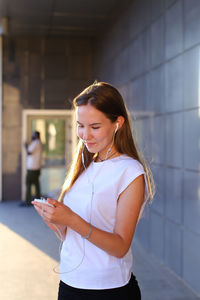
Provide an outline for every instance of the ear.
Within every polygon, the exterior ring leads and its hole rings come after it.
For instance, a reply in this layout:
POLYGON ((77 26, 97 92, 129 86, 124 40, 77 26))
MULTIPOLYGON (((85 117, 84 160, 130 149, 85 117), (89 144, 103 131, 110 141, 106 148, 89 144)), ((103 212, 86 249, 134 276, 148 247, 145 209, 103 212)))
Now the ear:
POLYGON ((123 116, 119 116, 117 119, 118 129, 120 129, 123 125, 125 120, 123 116))

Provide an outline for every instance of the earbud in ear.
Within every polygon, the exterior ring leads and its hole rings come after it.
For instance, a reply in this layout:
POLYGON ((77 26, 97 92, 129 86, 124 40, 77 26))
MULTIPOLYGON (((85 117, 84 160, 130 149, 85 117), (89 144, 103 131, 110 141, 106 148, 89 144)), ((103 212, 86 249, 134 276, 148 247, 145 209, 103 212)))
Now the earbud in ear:
POLYGON ((119 127, 119 123, 117 123, 116 126, 115 133, 116 133, 119 127))

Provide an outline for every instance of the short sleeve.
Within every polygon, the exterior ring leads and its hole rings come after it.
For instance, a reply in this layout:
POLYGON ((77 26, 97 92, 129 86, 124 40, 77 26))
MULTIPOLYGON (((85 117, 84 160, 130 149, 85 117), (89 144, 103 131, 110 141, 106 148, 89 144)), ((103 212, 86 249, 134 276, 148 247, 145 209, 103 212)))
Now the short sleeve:
POLYGON ((136 161, 131 162, 125 169, 120 179, 119 190, 118 196, 126 189, 131 182, 132 182, 138 177, 143 174, 144 176, 145 184, 145 188, 144 201, 141 208, 138 221, 142 216, 144 211, 144 209, 146 204, 149 198, 149 193, 147 181, 146 174, 143 167, 139 162, 135 160, 136 161))
POLYGON ((130 183, 134 181, 137 177, 143 174, 145 174, 144 168, 143 167, 138 161, 134 160, 130 162, 124 170, 124 171, 121 176, 119 186, 118 195, 119 195, 127 188, 130 183))

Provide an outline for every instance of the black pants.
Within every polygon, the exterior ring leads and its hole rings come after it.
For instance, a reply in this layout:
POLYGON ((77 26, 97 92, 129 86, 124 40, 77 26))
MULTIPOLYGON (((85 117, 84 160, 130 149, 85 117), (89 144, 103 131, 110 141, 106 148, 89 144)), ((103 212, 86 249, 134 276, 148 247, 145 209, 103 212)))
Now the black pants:
POLYGON ((27 170, 26 181, 26 202, 28 205, 31 204, 32 199, 31 194, 31 186, 34 185, 35 185, 36 194, 36 198, 40 198, 40 181, 39 183, 40 170, 27 170))
POLYGON ((122 287, 109 289, 101 290, 97 290, 79 289, 71 287, 60 281, 58 297, 58 300, 141 300, 141 296, 140 289, 138 285, 137 281, 134 275, 132 274, 131 278, 128 284, 122 287))

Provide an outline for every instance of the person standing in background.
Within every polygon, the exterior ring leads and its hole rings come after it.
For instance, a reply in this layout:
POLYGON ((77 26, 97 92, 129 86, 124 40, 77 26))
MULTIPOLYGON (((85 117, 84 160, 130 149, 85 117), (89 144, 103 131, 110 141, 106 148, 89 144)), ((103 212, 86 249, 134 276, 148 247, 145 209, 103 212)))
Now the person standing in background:
POLYGON ((41 166, 42 150, 42 144, 40 138, 40 132, 36 131, 35 130, 32 134, 32 140, 30 144, 25 143, 25 146, 27 154, 27 159, 26 166, 27 170, 26 177, 26 199, 25 203, 21 203, 21 206, 30 206, 32 201, 31 194, 31 186, 34 185, 35 187, 36 194, 36 198, 40 198, 40 184, 39 179, 41 166))

